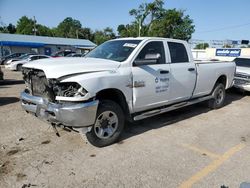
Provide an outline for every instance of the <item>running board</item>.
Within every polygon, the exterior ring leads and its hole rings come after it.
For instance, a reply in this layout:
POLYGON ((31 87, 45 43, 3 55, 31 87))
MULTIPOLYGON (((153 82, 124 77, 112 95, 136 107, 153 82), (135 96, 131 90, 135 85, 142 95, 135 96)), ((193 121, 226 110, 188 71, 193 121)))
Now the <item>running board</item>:
POLYGON ((135 121, 140 120, 157 115, 174 110, 187 106, 191 105, 208 100, 213 98, 213 96, 211 95, 209 96, 203 97, 195 99, 185 102, 178 103, 167 107, 166 108, 162 108, 151 110, 153 111, 148 111, 144 113, 138 115, 133 118, 135 121))

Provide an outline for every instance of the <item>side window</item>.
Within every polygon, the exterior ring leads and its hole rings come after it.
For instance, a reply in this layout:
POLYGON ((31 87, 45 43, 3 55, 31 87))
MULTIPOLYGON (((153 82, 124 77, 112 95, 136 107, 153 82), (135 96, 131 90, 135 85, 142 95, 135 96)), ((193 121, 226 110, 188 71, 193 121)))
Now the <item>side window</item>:
POLYGON ((178 63, 189 62, 188 56, 187 53, 185 46, 181 43, 172 42, 168 42, 169 49, 171 58, 171 63, 178 63))
POLYGON ((136 59, 137 60, 143 60, 147 59, 147 56, 149 56, 153 54, 160 54, 160 58, 157 60, 157 64, 164 64, 166 63, 165 58, 165 52, 163 42, 159 41, 153 41, 155 42, 150 42, 144 46, 144 47, 138 55, 136 59))
POLYGON ((39 59, 39 56, 33 56, 30 58, 31 60, 32 61, 39 59))
POLYGON ((39 56, 39 60, 40 59, 48 58, 46 56, 39 56))

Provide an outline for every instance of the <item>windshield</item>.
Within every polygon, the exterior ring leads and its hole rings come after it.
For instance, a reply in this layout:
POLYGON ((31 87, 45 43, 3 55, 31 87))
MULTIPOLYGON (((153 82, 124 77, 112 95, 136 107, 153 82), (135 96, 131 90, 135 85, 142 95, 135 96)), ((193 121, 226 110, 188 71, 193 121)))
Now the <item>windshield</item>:
POLYGON ((125 61, 137 46, 141 41, 142 40, 116 40, 112 41, 109 41, 104 43, 93 50, 86 55, 85 57, 98 58, 103 59, 107 59, 120 62, 125 61))
POLYGON ((29 54, 25 54, 21 56, 17 59, 23 60, 26 59, 31 55, 29 54))
POLYGON ((250 59, 244 58, 237 58, 234 60, 236 64, 236 66, 245 67, 250 67, 250 59))

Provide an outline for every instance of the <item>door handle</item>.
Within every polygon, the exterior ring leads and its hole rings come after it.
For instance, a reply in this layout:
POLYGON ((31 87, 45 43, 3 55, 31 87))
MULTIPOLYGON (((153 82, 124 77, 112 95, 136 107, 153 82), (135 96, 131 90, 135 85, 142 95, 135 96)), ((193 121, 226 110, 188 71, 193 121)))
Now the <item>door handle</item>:
POLYGON ((168 74, 170 72, 167 70, 162 70, 161 69, 160 74, 168 74))
POLYGON ((188 68, 188 71, 192 72, 190 71, 195 71, 195 68, 188 68))

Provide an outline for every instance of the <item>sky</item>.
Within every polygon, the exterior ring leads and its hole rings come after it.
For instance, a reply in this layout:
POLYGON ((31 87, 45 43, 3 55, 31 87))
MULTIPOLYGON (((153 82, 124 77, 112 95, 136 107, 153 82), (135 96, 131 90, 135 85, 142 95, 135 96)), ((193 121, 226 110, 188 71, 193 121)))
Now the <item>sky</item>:
MULTIPOLYGON (((129 10, 136 8, 142 3, 154 1, 152 0, 72 0, 0 0, 0 21, 7 25, 10 23, 16 24, 19 18, 24 15, 31 17, 35 16, 38 23, 51 27, 56 27, 65 17, 71 17, 80 21, 83 27, 89 27, 93 30, 100 29, 107 27, 111 27, 116 31, 118 24, 129 24, 134 19, 129 14, 129 10)), ((189 15, 191 19, 193 19, 196 30, 192 37, 193 39, 206 40, 223 40, 227 39, 234 40, 250 39, 250 18, 249 14, 250 2, 249 0, 171 0, 165 0, 164 8, 171 9, 173 8, 185 10, 185 14, 189 15)))

